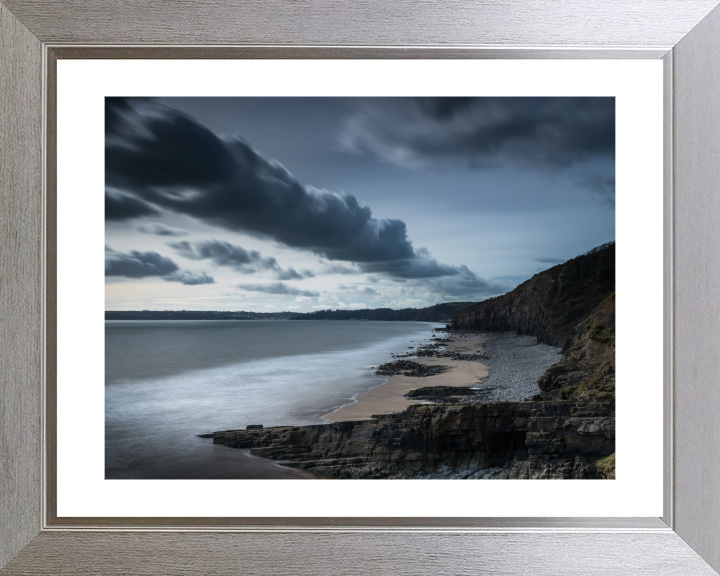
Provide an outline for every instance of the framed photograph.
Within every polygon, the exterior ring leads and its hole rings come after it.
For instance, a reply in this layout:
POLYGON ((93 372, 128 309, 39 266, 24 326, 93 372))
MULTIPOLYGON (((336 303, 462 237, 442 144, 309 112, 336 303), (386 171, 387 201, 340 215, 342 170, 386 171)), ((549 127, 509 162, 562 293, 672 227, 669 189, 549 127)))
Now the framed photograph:
POLYGON ((535 573, 714 574, 720 569, 716 389, 714 218, 720 115, 717 99, 720 14, 716 1, 623 2, 601 7, 582 2, 415 4, 309 7, 231 2, 174 10, 162 3, 83 2, 61 7, 14 0, 0 4, 2 133, 3 359, 1 442, 0 561, 3 573, 353 573, 360 572, 525 574, 531 562, 535 573))
POLYGON ((456 500, 427 504, 423 516, 472 517, 522 515, 644 516, 662 513, 662 69, 660 61, 300 60, 105 61, 57 61, 58 151, 58 189, 58 269, 57 460, 57 517, 73 522, 98 516, 343 517, 409 517, 428 487, 420 479, 452 484, 456 500), (620 429, 628 429, 626 414, 642 413, 640 424, 617 441, 623 458, 615 475, 615 268, 620 299, 617 338, 629 341, 626 303, 634 300, 631 322, 647 326, 651 334, 629 365, 623 346, 618 353, 620 429), (238 482, 216 482, 208 496, 211 479, 252 480, 259 499, 232 501, 238 482), (485 483, 481 499, 474 479, 613 480, 608 482, 485 483), (655 366, 655 384, 628 390, 621 383, 649 376, 641 366, 655 366), (356 482, 292 483, 277 494, 275 479, 348 479, 356 482), (104 175, 94 142, 105 115, 104 175), (105 324, 96 282, 105 263, 105 324), (80 214, 98 226, 77 227, 63 215, 80 214), (107 97, 125 88, 131 94, 167 94, 162 97, 107 97), (644 235, 632 234, 634 220, 648 221, 644 235), (80 434, 89 437, 83 452, 70 440, 80 434), (614 180, 622 181, 616 219, 614 180), (624 251, 615 256, 615 227, 624 251), (92 190, 105 182, 105 201, 92 190), (643 187, 648 194, 634 196, 626 191, 643 187))

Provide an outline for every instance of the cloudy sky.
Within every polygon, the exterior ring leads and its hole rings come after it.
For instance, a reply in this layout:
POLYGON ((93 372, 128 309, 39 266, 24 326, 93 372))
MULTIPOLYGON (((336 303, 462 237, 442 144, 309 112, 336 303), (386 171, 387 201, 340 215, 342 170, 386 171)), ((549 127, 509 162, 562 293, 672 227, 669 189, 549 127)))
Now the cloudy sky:
POLYGON ((192 310, 307 311, 332 308, 424 307, 439 302, 482 299, 504 293, 536 273, 615 238, 615 104, 613 98, 110 98, 106 99, 106 309, 111 310, 192 310))

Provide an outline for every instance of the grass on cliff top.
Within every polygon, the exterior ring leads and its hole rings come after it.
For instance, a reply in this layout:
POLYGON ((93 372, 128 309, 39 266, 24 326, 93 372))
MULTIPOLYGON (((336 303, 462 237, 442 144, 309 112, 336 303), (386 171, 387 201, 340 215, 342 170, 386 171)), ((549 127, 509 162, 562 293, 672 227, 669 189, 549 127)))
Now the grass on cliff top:
POLYGON ((604 326, 600 324, 595 324, 592 328, 589 337, 594 340, 603 343, 610 343, 615 344, 615 333, 604 326))
POLYGON ((596 461, 595 466, 600 472, 604 474, 606 478, 611 479, 615 479, 615 453, 614 453, 604 458, 602 458, 596 461))

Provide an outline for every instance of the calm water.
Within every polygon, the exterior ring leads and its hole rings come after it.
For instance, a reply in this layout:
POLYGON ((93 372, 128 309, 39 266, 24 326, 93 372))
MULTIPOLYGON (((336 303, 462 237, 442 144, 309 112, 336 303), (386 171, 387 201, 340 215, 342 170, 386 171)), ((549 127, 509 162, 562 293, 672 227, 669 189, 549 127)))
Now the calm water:
POLYGON ((227 478, 250 461, 242 452, 212 445, 210 440, 196 438, 197 434, 219 430, 244 428, 247 424, 262 424, 266 426, 316 424, 324 422, 323 415, 351 402, 354 396, 382 382, 372 376, 372 367, 391 360, 391 353, 404 353, 411 346, 431 337, 434 324, 409 322, 319 321, 106 321, 106 396, 106 478, 227 478))

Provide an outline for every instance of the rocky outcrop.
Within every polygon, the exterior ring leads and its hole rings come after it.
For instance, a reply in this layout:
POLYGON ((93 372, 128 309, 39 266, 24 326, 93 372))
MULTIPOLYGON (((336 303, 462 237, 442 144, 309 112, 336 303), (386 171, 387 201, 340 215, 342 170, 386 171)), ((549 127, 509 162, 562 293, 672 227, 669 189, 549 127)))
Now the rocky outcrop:
POLYGON ((413 398, 419 401, 438 403, 461 402, 466 403, 481 398, 480 394, 486 394, 485 390, 481 390, 467 387, 437 386, 425 387, 412 390, 406 393, 404 397, 413 398))
POLYGON ((385 376, 402 375, 410 377, 427 377, 442 373, 447 371, 448 367, 443 365, 426 365, 407 360, 396 360, 396 361, 384 364, 379 366, 375 374, 379 376, 385 376))
POLYGON ((468 475, 481 470, 503 468, 505 472, 495 477, 510 478, 602 478, 595 466, 596 461, 614 452, 614 422, 609 404, 596 403, 582 406, 572 401, 480 404, 445 404, 415 405, 400 413, 375 416, 373 420, 306 426, 227 431, 202 435, 216 443, 236 448, 249 448, 253 455, 280 460, 284 465, 304 469, 323 477, 340 478, 413 478, 448 466, 468 470, 468 475))
POLYGON ((574 334, 575 326, 584 321, 593 309, 615 291, 615 245, 612 241, 585 254, 537 274, 507 294, 486 300, 463 309, 453 314, 452 327, 453 331, 511 331, 521 335, 534 335, 541 342, 556 346, 568 346, 574 334))
POLYGON ((436 351, 431 349, 419 348, 414 355, 418 357, 426 357, 449 358, 455 360, 478 361, 490 359, 484 354, 465 354, 457 352, 444 351, 436 351))

